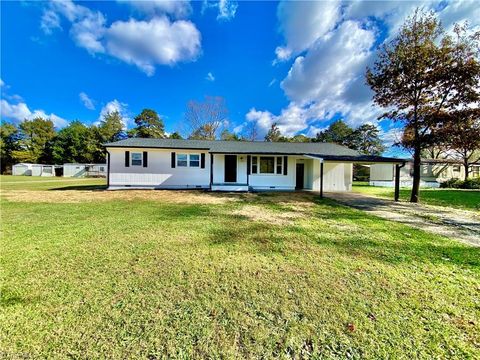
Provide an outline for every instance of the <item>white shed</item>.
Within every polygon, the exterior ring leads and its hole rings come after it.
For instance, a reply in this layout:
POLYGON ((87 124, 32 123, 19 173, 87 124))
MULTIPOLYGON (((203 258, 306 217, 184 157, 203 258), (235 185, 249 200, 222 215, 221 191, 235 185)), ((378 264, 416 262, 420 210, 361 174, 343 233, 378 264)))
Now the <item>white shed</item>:
POLYGON ((53 165, 38 164, 24 163, 15 164, 12 168, 12 175, 35 176, 55 176, 55 166, 53 165))
POLYGON ((63 165, 63 176, 66 177, 106 177, 107 171, 107 164, 87 164, 71 163, 67 163, 63 165))
POLYGON ((19 163, 12 166, 12 175, 21 176, 30 176, 32 175, 31 170, 31 168, 33 164, 29 163, 19 163))

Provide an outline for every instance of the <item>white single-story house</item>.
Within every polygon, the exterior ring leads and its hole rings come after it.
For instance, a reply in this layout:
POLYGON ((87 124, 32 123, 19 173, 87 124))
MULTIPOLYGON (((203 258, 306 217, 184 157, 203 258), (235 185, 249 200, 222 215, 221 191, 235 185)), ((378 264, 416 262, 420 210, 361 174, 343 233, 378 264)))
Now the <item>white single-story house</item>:
POLYGON ((19 163, 12 166, 12 175, 35 176, 55 176, 55 165, 34 164, 30 163, 19 163))
MULTIPOLYGON (((462 162, 457 160, 447 159, 421 159, 421 179, 420 186, 438 188, 442 182, 452 179, 464 179, 465 171, 462 162)), ((370 167, 370 186, 394 187, 394 165, 384 164, 372 164, 370 167)), ((404 167, 401 168, 400 175, 400 187, 412 186, 413 180, 413 161, 407 161, 404 167)), ((477 165, 472 165, 470 169, 470 177, 480 177, 480 164, 477 165)))
POLYGON ((104 144, 107 152, 107 181, 109 189, 123 189, 127 188, 144 189, 208 189, 214 191, 309 190, 321 192, 328 191, 341 192, 350 191, 352 186, 352 173, 353 163, 374 163, 378 162, 401 165, 405 160, 375 156, 364 156, 353 150, 333 143, 308 143, 219 141, 130 138, 116 142, 104 144))
POLYGON ((107 173, 107 164, 91 164, 69 163, 65 163, 63 166, 63 177, 85 177, 87 176, 92 177, 106 177, 107 173))

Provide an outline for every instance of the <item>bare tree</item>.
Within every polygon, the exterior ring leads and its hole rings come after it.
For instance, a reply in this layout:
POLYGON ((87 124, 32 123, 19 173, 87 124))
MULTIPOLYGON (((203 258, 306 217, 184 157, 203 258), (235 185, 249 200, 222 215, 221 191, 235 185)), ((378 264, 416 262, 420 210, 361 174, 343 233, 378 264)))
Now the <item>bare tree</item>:
POLYGON ((256 141, 259 135, 258 126, 257 122, 255 121, 250 121, 244 129, 242 133, 242 138, 247 141, 256 141))
POLYGON ((210 96, 206 96, 203 102, 192 100, 188 102, 185 117, 186 126, 187 126, 190 139, 213 140, 216 139, 219 131, 228 118, 228 111, 225 99, 218 96, 214 97, 210 96))

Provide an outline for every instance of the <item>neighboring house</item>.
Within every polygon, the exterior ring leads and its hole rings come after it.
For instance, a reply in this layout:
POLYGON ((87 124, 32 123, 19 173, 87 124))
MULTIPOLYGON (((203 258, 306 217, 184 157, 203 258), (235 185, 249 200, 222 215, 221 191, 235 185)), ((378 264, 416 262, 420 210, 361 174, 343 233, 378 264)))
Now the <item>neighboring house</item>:
POLYGON ((12 175, 35 176, 55 176, 55 166, 53 165, 36 164, 28 163, 17 163, 12 168, 12 175))
MULTIPOLYGON (((465 171, 461 161, 446 159, 421 159, 421 179, 420 186, 425 187, 439 187, 442 182, 455 178, 464 179, 465 171)), ((379 186, 394 187, 394 169, 392 165, 386 164, 374 164, 370 166, 370 185, 375 186, 379 186)), ((413 181, 413 161, 408 161, 400 172, 400 186, 411 186, 413 181)), ((480 177, 480 164, 471 166, 470 177, 480 177)))
POLYGON ((63 165, 63 176, 66 177, 106 177, 107 173, 107 164, 87 164, 71 163, 67 163, 63 165))
POLYGON ((219 141, 130 138, 116 142, 105 144, 108 156, 108 173, 107 180, 109 189, 137 188, 166 189, 182 189, 197 188, 218 191, 300 190, 327 191, 350 191, 352 184, 352 164, 356 162, 367 163, 383 162, 391 164, 404 163, 402 159, 388 158, 373 156, 364 156, 351 149, 331 143, 298 143, 219 141))

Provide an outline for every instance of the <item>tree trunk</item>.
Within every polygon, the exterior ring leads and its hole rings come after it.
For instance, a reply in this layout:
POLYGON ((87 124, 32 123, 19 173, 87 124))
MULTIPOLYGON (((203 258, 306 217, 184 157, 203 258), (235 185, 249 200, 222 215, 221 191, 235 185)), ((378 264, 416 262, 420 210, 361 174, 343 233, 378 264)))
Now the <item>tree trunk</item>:
POLYGON ((421 170, 420 166, 421 158, 420 153, 421 151, 419 146, 416 146, 414 152, 413 176, 413 184, 411 194, 410 202, 417 203, 419 202, 419 193, 421 170))
POLYGON ((467 180, 469 175, 469 164, 467 159, 464 160, 464 165, 465 173, 464 180, 467 180))

